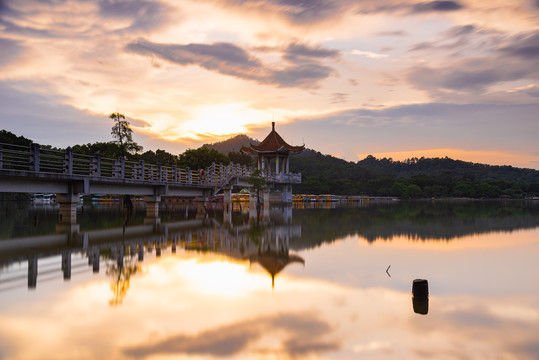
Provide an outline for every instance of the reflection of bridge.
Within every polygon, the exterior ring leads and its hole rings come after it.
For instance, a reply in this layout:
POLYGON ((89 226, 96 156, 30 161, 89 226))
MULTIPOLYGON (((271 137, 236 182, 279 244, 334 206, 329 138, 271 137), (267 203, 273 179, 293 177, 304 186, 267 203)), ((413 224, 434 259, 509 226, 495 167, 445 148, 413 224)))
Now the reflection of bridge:
MULTIPOLYGON (((57 193, 56 200, 60 205, 61 223, 76 223, 76 206, 79 202, 79 194, 144 195, 147 206, 148 216, 157 217, 159 203, 162 195, 196 197, 203 199, 222 191, 225 195, 225 201, 230 202, 232 186, 248 187, 247 178, 253 173, 251 168, 234 164, 224 165, 215 163, 203 170, 148 164, 142 160, 137 162, 126 161, 123 157, 116 159, 102 158, 99 154, 91 156, 74 153, 69 147, 66 151, 53 150, 34 144, 27 146, 20 146, 0 143, 0 192, 31 193, 57 193)), ((273 173, 268 169, 261 172, 269 184, 292 184, 301 182, 301 174, 273 173)))
MULTIPOLYGON (((183 221, 162 224, 157 221, 143 225, 80 232, 78 225, 58 225, 56 234, 9 239, 0 241, 0 266, 5 267, 0 273, 0 289, 20 285, 20 281, 27 278, 27 287, 36 288, 38 276, 51 276, 51 266, 57 268, 52 273, 60 274, 60 268, 64 279, 70 279, 74 265, 78 269, 91 266, 94 273, 99 273, 101 259, 114 263, 120 271, 124 266, 124 259, 139 261, 144 261, 145 253, 153 253, 154 249, 157 257, 168 251, 175 253, 179 247, 187 251, 208 251, 223 254, 239 260, 257 261, 260 254, 271 257, 273 253, 276 260, 281 262, 288 257, 290 239, 301 237, 301 227, 288 225, 255 225, 254 223, 233 227, 226 223, 222 225, 214 219, 200 218, 183 221), (16 263, 27 263, 27 267, 19 265, 17 268, 16 263), (71 263, 74 258, 77 264, 71 263)), ((297 259, 292 254, 290 259, 297 259)))

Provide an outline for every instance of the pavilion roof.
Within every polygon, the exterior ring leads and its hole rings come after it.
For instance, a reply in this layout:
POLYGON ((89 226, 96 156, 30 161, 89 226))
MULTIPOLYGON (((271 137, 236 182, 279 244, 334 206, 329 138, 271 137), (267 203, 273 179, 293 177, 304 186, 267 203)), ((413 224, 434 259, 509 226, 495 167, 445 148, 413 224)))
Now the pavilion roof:
POLYGON ((298 146, 293 146, 288 144, 275 130, 275 122, 272 122, 272 130, 262 142, 258 145, 254 145, 251 143, 249 147, 243 146, 241 150, 245 153, 277 153, 286 154, 293 153, 293 154, 302 152, 306 145, 298 146))

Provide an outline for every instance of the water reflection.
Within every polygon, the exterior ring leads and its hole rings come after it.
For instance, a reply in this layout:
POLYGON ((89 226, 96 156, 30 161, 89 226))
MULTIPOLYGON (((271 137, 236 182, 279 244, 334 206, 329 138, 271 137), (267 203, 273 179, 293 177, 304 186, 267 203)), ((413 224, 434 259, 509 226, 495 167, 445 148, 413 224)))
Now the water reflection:
MULTIPOLYGON (((15 238, 0 241, 0 264, 6 268, 4 277, 10 277, 11 265, 23 262, 27 263, 28 279, 27 288, 36 288, 40 271, 40 263, 51 257, 61 255, 61 270, 65 281, 71 279, 72 256, 86 257, 93 273, 100 273, 100 262, 105 262, 107 275, 112 279, 111 286, 113 294, 110 305, 121 305, 129 289, 131 277, 140 271, 140 264, 144 259, 144 253, 152 254, 155 250, 155 257, 160 257, 163 251, 175 253, 178 246, 185 251, 208 252, 224 255, 232 259, 260 264, 271 275, 271 285, 275 286, 275 278, 288 264, 296 262, 306 263, 301 257, 290 253, 290 240, 301 237, 301 225, 291 225, 291 207, 264 208, 261 215, 250 213, 239 204, 224 210, 221 204, 210 204, 197 208, 191 204, 165 205, 162 212, 162 218, 143 218, 143 224, 129 225, 131 219, 136 218, 133 206, 124 201, 118 205, 118 214, 121 218, 121 227, 109 227, 82 231, 79 224, 56 224, 54 233, 50 234, 15 238), (184 219, 174 222, 177 213, 184 219), (172 222, 161 222, 172 218, 172 222)), ((81 214, 92 216, 92 208, 85 213, 81 209, 81 214)), ((46 207, 50 211, 55 211, 54 207, 46 207)), ((21 272, 21 265, 15 270, 21 272)), ((133 220, 135 224, 141 221, 133 220)))
POLYGON ((261 209, 255 214, 244 204, 227 209, 209 204, 203 214, 184 204, 165 204, 160 219, 144 219, 145 213, 134 201, 134 214, 124 229, 120 206, 103 206, 100 210, 84 205, 78 226, 57 227, 53 208, 50 226, 44 209, 19 206, 19 217, 30 223, 30 229, 18 228, 23 221, 9 216, 0 241, 0 358, 39 359, 45 354, 57 354, 63 358, 131 358, 334 359, 499 358, 535 359, 539 326, 539 288, 537 284, 539 240, 539 206, 522 203, 440 203, 440 208, 430 203, 373 204, 358 208, 261 209), (419 278, 428 279, 430 294, 422 304, 418 295, 411 299, 410 286, 419 278), (32 226, 35 214, 40 218, 36 227, 32 226))

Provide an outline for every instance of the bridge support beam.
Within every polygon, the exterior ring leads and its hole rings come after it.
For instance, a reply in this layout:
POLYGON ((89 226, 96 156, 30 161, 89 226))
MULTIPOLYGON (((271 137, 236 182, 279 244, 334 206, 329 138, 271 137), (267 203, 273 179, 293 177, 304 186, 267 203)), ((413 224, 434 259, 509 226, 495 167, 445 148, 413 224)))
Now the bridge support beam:
POLYGON ((77 204, 78 206, 80 199, 78 194, 56 194, 56 201, 59 205, 60 209, 59 210, 59 224, 76 224, 77 220, 76 219, 77 204))

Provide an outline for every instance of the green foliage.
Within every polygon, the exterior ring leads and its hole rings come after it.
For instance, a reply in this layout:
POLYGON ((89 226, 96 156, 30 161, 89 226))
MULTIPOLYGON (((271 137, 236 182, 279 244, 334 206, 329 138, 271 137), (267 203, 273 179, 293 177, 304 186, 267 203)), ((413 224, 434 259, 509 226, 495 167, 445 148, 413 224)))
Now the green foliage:
POLYGON ((114 124, 112 128, 111 134, 116 140, 115 142, 119 145, 120 149, 120 156, 125 156, 132 153, 136 153, 141 152, 143 148, 133 141, 132 136, 132 130, 129 125, 129 122, 126 120, 124 115, 117 112, 110 114, 109 118, 113 120, 114 124))
POLYGON ((147 163, 152 164, 160 164, 166 166, 171 166, 178 165, 179 161, 179 156, 174 155, 169 153, 164 150, 159 149, 154 152, 150 150, 145 152, 137 157, 139 160, 143 160, 147 163))
POLYGON ((108 158, 115 159, 121 156, 122 153, 119 144, 112 142, 97 142, 92 144, 90 143, 83 145, 76 145, 72 146, 73 152, 91 156, 100 153, 103 158, 108 158))
POLYGON ((249 166, 253 166, 257 163, 256 162, 255 158, 249 155, 239 152, 235 152, 233 151, 228 153, 228 157, 231 162, 235 164, 237 164, 249 166))
POLYGON ((228 165, 231 161, 223 154, 214 149, 210 149, 204 146, 197 149, 190 149, 186 150, 183 154, 179 155, 179 165, 182 167, 189 167, 192 169, 203 169, 212 165, 213 161, 217 164, 222 163, 220 164, 228 165))
POLYGON ((411 198, 449 197, 494 198, 504 195, 514 198, 521 198, 527 195, 539 195, 539 171, 530 169, 520 169, 507 166, 493 166, 469 163, 445 158, 425 159, 412 158, 402 162, 394 161, 390 158, 378 159, 370 155, 356 164, 311 150, 305 150, 302 154, 291 158, 290 164, 291 172, 302 172, 302 184, 293 186, 295 193, 321 194, 330 193, 340 195, 349 194, 411 198))
POLYGON ((1 130, 0 133, 0 143, 12 144, 14 145, 25 146, 29 146, 32 142, 33 141, 29 139, 22 136, 18 136, 10 132, 5 130, 1 130))
POLYGON ((260 196, 260 190, 265 188, 267 184, 266 180, 262 175, 261 170, 257 170, 259 169, 253 171, 251 175, 247 178, 247 182, 253 186, 252 192, 253 190, 256 194, 257 198, 257 202, 259 202, 260 196))

